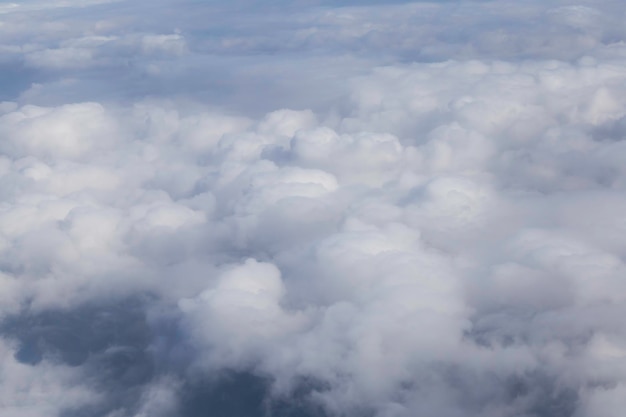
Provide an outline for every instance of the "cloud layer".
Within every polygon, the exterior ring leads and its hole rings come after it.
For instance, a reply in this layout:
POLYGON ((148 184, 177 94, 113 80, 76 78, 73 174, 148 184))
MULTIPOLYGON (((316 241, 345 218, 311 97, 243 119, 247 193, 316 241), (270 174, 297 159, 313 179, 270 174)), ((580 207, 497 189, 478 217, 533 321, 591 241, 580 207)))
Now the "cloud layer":
POLYGON ((626 253, 626 35, 620 2, 393 2, 250 2, 144 1, 43 2, 33 0, 0 6, 0 67, 8 75, 0 83, 0 267, 0 409, 7 417, 330 416, 618 417, 626 405, 625 257, 626 253))

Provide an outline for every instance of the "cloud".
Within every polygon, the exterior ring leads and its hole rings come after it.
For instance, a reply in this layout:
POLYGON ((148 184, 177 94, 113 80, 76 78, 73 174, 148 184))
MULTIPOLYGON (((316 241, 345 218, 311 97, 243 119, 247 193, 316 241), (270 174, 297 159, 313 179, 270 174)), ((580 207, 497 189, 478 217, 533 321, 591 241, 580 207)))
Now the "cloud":
POLYGON ((0 405, 6 415, 11 417, 57 415, 65 409, 76 408, 90 404, 98 400, 98 394, 88 389, 81 384, 82 375, 74 369, 47 362, 41 363, 36 367, 21 363, 13 357, 13 350, 4 341, 1 348, 3 375, 3 380, 0 386, 0 405))
POLYGON ((0 410, 11 417, 269 416, 375 416, 578 417, 619 415, 626 382, 624 308, 626 110, 623 11, 618 2, 607 0, 591 4, 454 1, 442 2, 232 2, 25 2, 0 8, 0 66, 11 76, 0 83, 0 289, 0 410))

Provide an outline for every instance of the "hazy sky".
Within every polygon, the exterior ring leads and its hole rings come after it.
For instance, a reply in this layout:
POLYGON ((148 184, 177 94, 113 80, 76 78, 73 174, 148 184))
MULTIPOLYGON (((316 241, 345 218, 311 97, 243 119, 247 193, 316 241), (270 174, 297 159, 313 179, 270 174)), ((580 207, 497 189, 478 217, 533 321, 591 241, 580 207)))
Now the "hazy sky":
POLYGON ((0 3, 0 417, 622 417, 626 404, 626 98, 626 12, 621 1, 369 1, 31 0, 0 3))

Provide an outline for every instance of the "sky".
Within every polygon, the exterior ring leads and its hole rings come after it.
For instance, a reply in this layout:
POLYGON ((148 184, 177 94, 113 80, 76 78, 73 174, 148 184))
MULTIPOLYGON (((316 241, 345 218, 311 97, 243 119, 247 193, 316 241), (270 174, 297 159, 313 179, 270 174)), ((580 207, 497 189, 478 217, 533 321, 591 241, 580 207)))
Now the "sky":
POLYGON ((0 5, 0 416, 13 417, 621 417, 626 406, 626 95, 626 11, 618 0, 489 1, 275 0, 17 0, 0 5))

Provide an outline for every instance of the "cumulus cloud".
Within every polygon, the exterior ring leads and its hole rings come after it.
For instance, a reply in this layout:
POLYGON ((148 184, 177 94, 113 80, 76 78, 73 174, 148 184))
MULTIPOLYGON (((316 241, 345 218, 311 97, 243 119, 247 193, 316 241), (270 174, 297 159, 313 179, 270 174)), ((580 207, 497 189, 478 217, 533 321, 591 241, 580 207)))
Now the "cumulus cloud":
POLYGON ((15 356, 15 348, 12 344, 4 341, 0 347, 0 359, 2 363, 3 375, 2 388, 0 392, 0 406, 6 416, 32 416, 57 415, 64 410, 81 407, 99 400, 99 395, 86 387, 81 383, 83 377, 80 371, 67 366, 56 364, 52 361, 41 362, 35 367, 20 362, 15 356))
POLYGON ((621 414, 626 383, 625 273, 626 91, 624 12, 619 2, 394 2, 365 1, 231 2, 32 1, 0 7, 0 67, 8 76, 0 82, 0 376, 0 414, 13 417, 282 416, 338 416, 613 417, 621 414))

